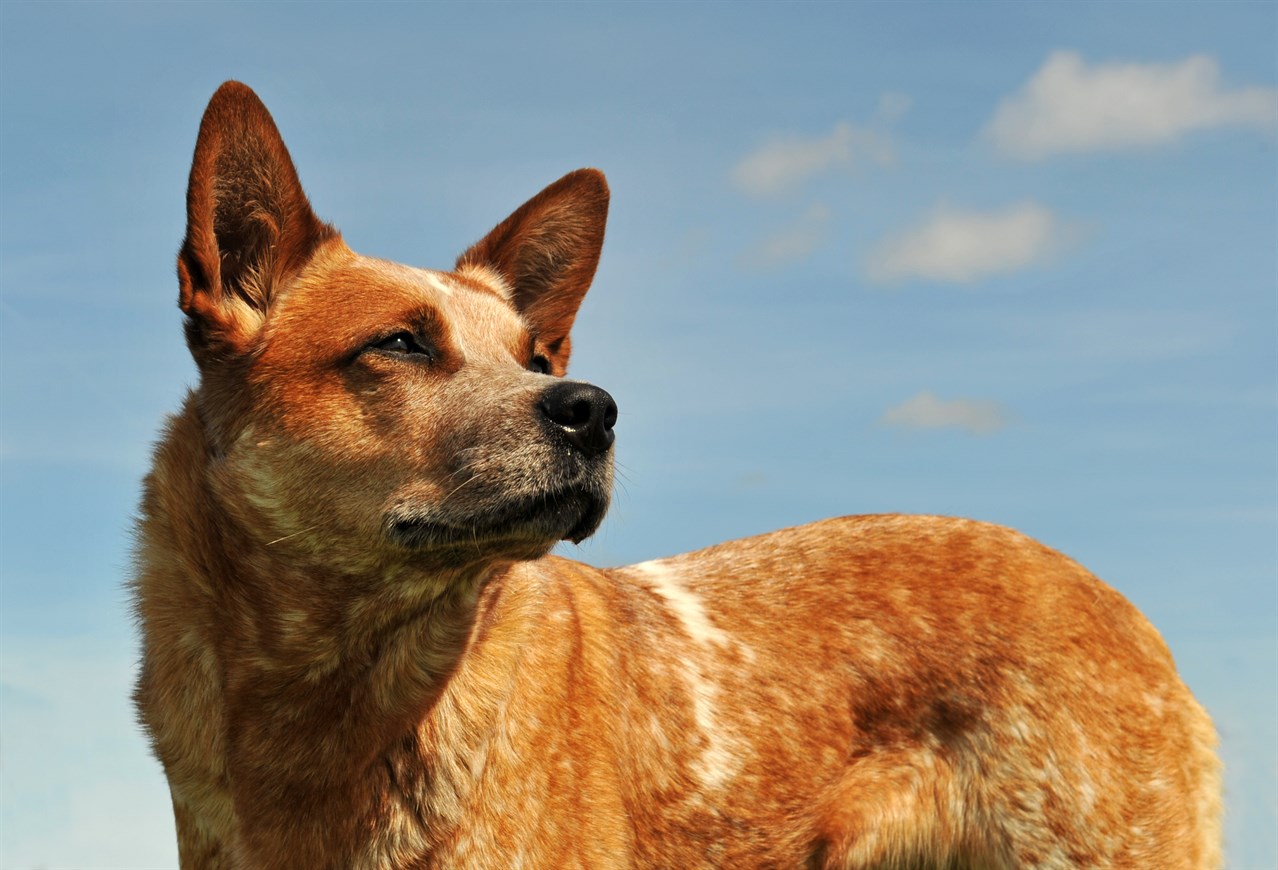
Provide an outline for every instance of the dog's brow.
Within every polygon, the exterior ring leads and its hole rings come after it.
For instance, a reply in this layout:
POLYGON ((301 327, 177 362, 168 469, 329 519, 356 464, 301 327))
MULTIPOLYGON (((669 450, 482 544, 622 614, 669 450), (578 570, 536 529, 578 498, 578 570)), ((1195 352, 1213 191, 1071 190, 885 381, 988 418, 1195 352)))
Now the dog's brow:
POLYGON ((370 321, 353 337, 352 344, 359 348, 396 332, 406 331, 425 338, 438 347, 449 347, 453 336, 445 318, 434 304, 424 301, 419 301, 394 316, 384 317, 374 322, 370 321))
POLYGON ((447 344, 451 334, 447 319, 433 303, 424 302, 411 309, 407 316, 407 322, 426 337, 441 345, 447 344))

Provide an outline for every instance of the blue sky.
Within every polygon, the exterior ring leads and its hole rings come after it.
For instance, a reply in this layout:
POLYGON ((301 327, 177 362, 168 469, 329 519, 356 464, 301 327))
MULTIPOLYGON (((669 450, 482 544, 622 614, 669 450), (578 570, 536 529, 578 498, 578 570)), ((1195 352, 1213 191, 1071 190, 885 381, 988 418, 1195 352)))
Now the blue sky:
POLYGON ((1229 867, 1278 868, 1278 150, 1278 7, 1271 3, 540 4, 27 4, 7 0, 0 8, 0 696, 0 867, 168 867, 176 862, 165 782, 133 724, 127 697, 136 650, 121 584, 128 572, 130 522, 154 433, 195 377, 181 338, 174 269, 189 162, 201 111, 219 82, 236 77, 254 86, 276 117, 316 208, 362 253, 440 268, 523 200, 570 169, 597 165, 609 175, 614 203, 601 269, 576 326, 573 374, 606 387, 619 401, 617 499, 601 532, 569 554, 600 565, 640 560, 834 514, 903 511, 968 515, 1017 527, 1077 558, 1137 603, 1165 635, 1188 682, 1218 720, 1227 766, 1229 867))

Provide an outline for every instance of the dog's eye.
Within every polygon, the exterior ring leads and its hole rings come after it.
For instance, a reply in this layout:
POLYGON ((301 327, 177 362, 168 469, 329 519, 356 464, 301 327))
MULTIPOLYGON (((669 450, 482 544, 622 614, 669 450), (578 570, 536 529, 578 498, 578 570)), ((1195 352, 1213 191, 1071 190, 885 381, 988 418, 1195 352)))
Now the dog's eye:
POLYGON ((415 354, 427 354, 428 350, 424 349, 410 332, 397 333, 370 345, 371 348, 390 353, 415 354))
POLYGON ((529 366, 530 370, 542 374, 551 374, 551 364, 546 356, 538 354, 532 357, 529 366))

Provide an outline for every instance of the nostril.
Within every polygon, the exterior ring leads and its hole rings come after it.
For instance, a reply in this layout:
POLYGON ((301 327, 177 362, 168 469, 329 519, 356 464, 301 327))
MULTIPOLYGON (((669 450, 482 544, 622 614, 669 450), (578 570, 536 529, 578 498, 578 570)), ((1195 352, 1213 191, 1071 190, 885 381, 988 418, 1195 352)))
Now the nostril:
POLYGON ((541 410, 546 417, 556 424, 567 429, 578 429, 589 424, 592 416, 592 404, 585 398, 574 401, 557 401, 555 397, 549 397, 540 403, 541 410))
POLYGON ((592 416, 592 404, 588 401, 584 399, 575 402, 572 406, 571 420, 566 424, 573 428, 579 428, 589 424, 592 416))
POLYGON ((616 423, 618 414, 618 410, 614 400, 609 397, 604 412, 603 422, 605 429, 609 430, 613 429, 616 423))

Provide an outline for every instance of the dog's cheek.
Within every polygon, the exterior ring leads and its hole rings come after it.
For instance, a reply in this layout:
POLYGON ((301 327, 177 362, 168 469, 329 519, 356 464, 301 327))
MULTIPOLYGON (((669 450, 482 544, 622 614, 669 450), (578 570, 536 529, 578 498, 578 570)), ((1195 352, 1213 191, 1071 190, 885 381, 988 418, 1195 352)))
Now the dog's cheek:
POLYGON ((390 460, 385 441, 346 418, 325 414, 318 408, 309 425, 284 427, 267 422, 247 427, 226 455, 221 476, 226 500, 237 503, 244 522, 268 543, 318 555, 356 545, 358 550, 367 550, 379 537, 381 506, 399 471, 390 460))
POLYGON ((447 504, 468 505, 479 488, 473 485, 471 472, 463 463, 468 446, 485 439, 484 420, 500 411, 500 402, 482 402, 472 395, 467 401, 426 381, 407 386, 397 385, 380 390, 375 402, 364 406, 360 414, 335 414, 320 433, 313 434, 310 443, 316 448, 305 474, 320 482, 326 499, 345 528, 367 539, 383 540, 387 518, 407 508, 447 504))

